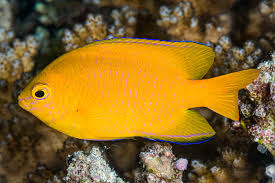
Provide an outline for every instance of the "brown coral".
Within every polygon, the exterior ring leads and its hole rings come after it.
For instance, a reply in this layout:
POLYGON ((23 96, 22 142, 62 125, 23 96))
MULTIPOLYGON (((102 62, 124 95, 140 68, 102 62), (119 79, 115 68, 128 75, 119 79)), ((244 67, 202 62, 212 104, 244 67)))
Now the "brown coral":
POLYGON ((87 19, 84 25, 80 24, 76 24, 74 27, 74 32, 67 29, 65 31, 64 36, 62 40, 65 46, 65 50, 68 51, 79 47, 92 42, 96 40, 102 40, 107 38, 120 37, 125 37, 123 36, 131 37, 135 34, 136 16, 136 12, 127 6, 123 6, 120 11, 116 9, 112 11, 111 16, 113 20, 113 24, 109 26, 104 21, 102 15, 98 15, 88 14, 87 19))
POLYGON ((217 157, 216 161, 204 163, 198 160, 192 160, 191 165, 192 169, 188 176, 190 181, 196 183, 231 183, 235 182, 236 183, 243 182, 244 179, 247 182, 258 182, 261 176, 262 170, 260 169, 257 170, 256 173, 251 173, 251 167, 247 163, 247 158, 248 158, 246 150, 243 152, 234 150, 228 147, 224 147, 219 149, 219 153, 221 157, 217 157))
POLYGON ((20 78, 20 77, 23 72, 27 72, 31 71, 34 66, 34 62, 33 57, 37 53, 38 49, 38 42, 33 38, 35 37, 31 36, 26 37, 24 41, 20 41, 19 39, 15 39, 11 42, 13 46, 10 46, 10 43, 5 41, 9 41, 13 38, 10 37, 11 32, 7 32, 2 34, 5 38, 0 38, 0 40, 6 40, 2 42, 0 42, 0 79, 6 79, 10 81, 13 81, 20 78))
POLYGON ((179 2, 176 7, 170 8, 166 6, 162 6, 160 9, 160 19, 156 21, 158 25, 165 28, 168 34, 172 35, 173 39, 179 40, 183 40, 183 39, 203 42, 210 41, 216 43, 218 39, 221 35, 229 33, 231 29, 231 16, 229 13, 225 13, 214 16, 209 19, 209 21, 205 22, 202 19, 195 15, 196 9, 194 9, 192 3, 189 1, 185 1, 183 2, 179 2))
POLYGON ((223 36, 222 35, 218 41, 218 44, 214 45, 210 44, 210 46, 213 46, 216 54, 215 60, 212 67, 207 74, 206 77, 211 77, 225 74, 255 67, 260 61, 262 57, 263 51, 259 48, 257 48, 255 41, 249 40, 248 40, 244 43, 243 47, 234 46, 232 42, 230 37, 226 35, 223 36))

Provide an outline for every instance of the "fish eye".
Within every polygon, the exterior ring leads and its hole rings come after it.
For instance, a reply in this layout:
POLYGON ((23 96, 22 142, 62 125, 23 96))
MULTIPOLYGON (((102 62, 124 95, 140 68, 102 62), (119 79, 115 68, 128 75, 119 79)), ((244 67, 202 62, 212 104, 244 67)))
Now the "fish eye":
POLYGON ((42 100, 48 98, 49 94, 50 94, 50 90, 48 86, 45 84, 38 84, 34 86, 32 90, 32 97, 37 100, 42 100))
POLYGON ((35 96, 39 98, 42 98, 45 94, 43 90, 40 90, 35 92, 35 96))

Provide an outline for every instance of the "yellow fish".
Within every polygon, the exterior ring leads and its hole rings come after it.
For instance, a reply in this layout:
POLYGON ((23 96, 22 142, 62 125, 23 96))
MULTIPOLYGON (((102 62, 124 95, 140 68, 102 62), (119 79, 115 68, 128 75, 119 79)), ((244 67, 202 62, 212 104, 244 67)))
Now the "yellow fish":
POLYGON ((49 126, 70 136, 82 139, 97 140, 111 140, 138 136, 153 139, 186 144, 203 142, 214 136, 215 132, 202 115, 190 108, 207 107, 220 114, 233 120, 239 120, 238 103, 238 91, 253 81, 259 74, 259 70, 251 69, 208 79, 202 79, 209 69, 213 62, 215 54, 211 48, 203 44, 189 41, 175 42, 141 39, 121 38, 95 42, 62 55, 50 64, 30 82, 20 95, 18 99, 20 106, 34 115, 49 126))

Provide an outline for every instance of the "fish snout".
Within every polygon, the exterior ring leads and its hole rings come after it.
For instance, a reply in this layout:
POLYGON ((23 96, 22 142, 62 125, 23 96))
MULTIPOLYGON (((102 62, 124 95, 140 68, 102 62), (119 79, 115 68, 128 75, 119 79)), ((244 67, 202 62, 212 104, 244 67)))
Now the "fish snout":
POLYGON ((30 109, 31 107, 32 106, 28 103, 26 98, 19 97, 21 96, 19 94, 18 101, 18 105, 22 108, 26 110, 30 109))

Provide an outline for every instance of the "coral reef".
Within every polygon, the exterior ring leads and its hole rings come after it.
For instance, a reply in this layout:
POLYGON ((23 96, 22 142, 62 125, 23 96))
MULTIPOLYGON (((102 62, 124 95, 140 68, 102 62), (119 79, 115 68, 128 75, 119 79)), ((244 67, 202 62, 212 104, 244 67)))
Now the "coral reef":
POLYGON ((272 180, 273 183, 275 180, 275 166, 273 163, 271 166, 270 164, 267 168, 266 166, 266 172, 265 170, 266 175, 270 177, 272 180))
POLYGON ((12 29, 12 21, 11 6, 8 1, 2 0, 0 3, 0 12, 1 16, 0 23, 1 21, 0 28, 0 79, 5 79, 11 82, 16 81, 14 80, 19 79, 22 73, 31 71, 34 66, 33 56, 37 54, 39 46, 38 42, 34 38, 33 36, 27 36, 22 42, 18 38, 14 38, 14 33, 12 29))
POLYGON ((271 0, 264 0, 266 1, 261 1, 258 6, 258 8, 261 14, 269 19, 271 23, 272 22, 275 23, 274 20, 275 22, 275 10, 274 12, 275 6, 275 2, 271 0))
MULTIPOLYGON (((8 182, 21 182, 26 176, 28 172, 33 170, 38 163, 44 163, 51 167, 54 167, 57 156, 56 151, 62 147, 66 136, 58 132, 54 131, 40 122, 34 117, 20 109, 18 105, 12 102, 9 97, 16 97, 22 88, 32 79, 32 75, 29 73, 22 73, 22 80, 16 80, 11 87, 13 88, 12 96, 1 94, 0 103, 1 107, 0 114, 1 118, 0 119, 0 174, 8 175, 6 178, 8 182)), ((7 87, 8 83, 4 80, 2 80, 5 87, 1 91, 5 93, 9 91, 7 87)))
POLYGON ((58 22, 57 13, 55 8, 49 4, 44 3, 40 1, 35 4, 35 11, 40 15, 37 18, 39 22, 45 25, 53 24, 58 22))
POLYGON ((248 21, 247 25, 246 26, 244 34, 249 37, 257 38, 259 37, 265 32, 271 29, 274 29, 275 24, 275 20, 274 18, 275 12, 274 10, 275 4, 273 0, 261 0, 258 5, 254 8, 249 10, 247 17, 248 21))
POLYGON ((231 38, 227 35, 222 35, 218 41, 218 44, 215 45, 208 42, 209 45, 212 46, 216 54, 215 60, 210 70, 207 74, 206 76, 207 78, 215 76, 217 76, 225 74, 255 67, 259 62, 262 58, 263 53, 262 49, 258 48, 255 42, 256 41, 248 40, 244 43, 243 47, 240 47, 233 45, 231 38))
POLYGON ((87 19, 84 25, 80 24, 75 24, 73 28, 74 32, 70 31, 71 30, 66 29, 62 41, 64 42, 66 52, 92 42, 96 40, 102 40, 107 38, 120 37, 131 37, 135 34, 136 16, 136 12, 128 6, 123 6, 120 11, 116 9, 111 12, 111 16, 114 23, 108 27, 108 24, 104 22, 102 15, 98 15, 88 14, 87 19))
MULTIPOLYGON (((232 7, 236 1, 236 0, 221 1, 217 0, 210 0, 212 1, 206 0, 190 0, 190 3, 191 1, 193 5, 196 10, 196 15, 203 15, 205 14, 214 15, 232 7)), ((177 0, 180 1, 182 0, 177 0)))
MULTIPOLYGON (((13 81, 20 78, 20 77, 23 72, 27 72, 31 71, 34 66, 34 62, 33 57, 37 53, 38 49, 38 43, 34 38, 33 36, 27 36, 24 41, 20 41, 19 39, 14 39, 12 43, 13 43, 13 46, 10 46, 9 43, 5 42, 0 42, 0 52, 0 68, 1 66, 0 73, 0 78, 2 79, 6 79, 12 82, 13 81)), ((8 34, 11 32, 6 33, 4 29, 2 33, 3 38, 0 38, 2 40, 9 40, 10 38, 8 34)))
POLYGON ((118 176, 114 170, 110 168, 105 159, 103 154, 99 147, 94 146, 91 150, 89 155, 82 154, 84 153, 80 151, 75 152, 73 155, 68 157, 69 161, 69 166, 67 169, 67 176, 64 178, 66 182, 95 182, 116 183, 123 183, 124 181, 120 178, 118 176))
POLYGON ((217 158, 216 161, 208 162, 204 163, 200 161, 196 160, 192 160, 191 165, 192 169, 188 176, 190 181, 196 183, 213 183, 211 182, 222 183, 243 182, 244 179, 246 183, 252 182, 258 182, 263 175, 261 175, 261 169, 253 170, 253 174, 251 171, 251 167, 247 163, 247 153, 234 150, 228 147, 224 147, 219 150, 220 156, 218 156, 222 158, 217 158))
POLYGON ((159 143, 155 142, 157 143, 150 143, 146 145, 140 154, 141 162, 143 165, 145 169, 145 171, 138 172, 135 176, 136 181, 139 182, 143 182, 145 179, 145 182, 151 183, 156 182, 165 182, 178 183, 182 182, 182 172, 186 169, 188 162, 187 160, 182 158, 177 160, 174 155, 172 150, 172 146, 169 144, 163 144, 159 143))
POLYGON ((13 18, 11 6, 10 2, 7 0, 0 0, 0 27, 6 30, 10 30, 12 27, 12 18, 13 18))
POLYGON ((188 182, 201 183, 256 182, 266 183, 274 180, 274 168, 275 146, 274 141, 275 121, 274 71, 275 43, 274 0, 253 0, 245 1, 227 0, 223 1, 215 0, 174 0, 170 1, 112 0, 57 0, 22 1, 18 0, 0 0, 0 182, 7 183, 11 182, 16 183, 51 182, 55 183, 84 181, 89 182, 188 182), (20 92, 32 78, 54 59, 66 52, 94 41, 113 37, 131 37, 152 38, 166 40, 189 40, 202 42, 214 48, 216 56, 213 66, 207 74, 206 78, 217 76, 249 68, 258 68, 261 72, 260 76, 244 90, 239 91, 240 121, 232 121, 209 110, 203 109, 198 109, 207 119, 216 132, 215 138, 209 142, 200 145, 184 146, 138 139, 127 140, 112 142, 103 142, 85 141, 68 137, 46 126, 37 119, 17 106, 17 97, 20 92))
POLYGON ((241 112, 242 112, 245 118, 253 119, 256 123, 248 126, 248 133, 252 136, 254 141, 264 144, 271 153, 275 156, 275 109, 275 65, 275 51, 272 55, 273 59, 262 63, 257 67, 261 72, 260 76, 252 83, 246 87, 251 98, 240 105, 241 112))
POLYGON ((194 9, 192 4, 189 0, 184 2, 179 2, 177 6, 173 8, 170 8, 166 6, 162 6, 160 9, 160 19, 156 21, 158 25, 167 29, 167 33, 171 35, 173 39, 178 40, 190 40, 203 42, 210 41, 216 43, 221 35, 227 34, 231 31, 232 23, 231 17, 230 13, 223 13, 216 16, 211 17, 207 22, 205 22, 195 14, 196 9, 194 9))

